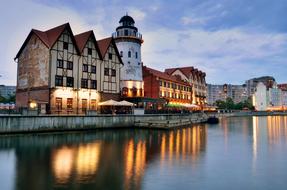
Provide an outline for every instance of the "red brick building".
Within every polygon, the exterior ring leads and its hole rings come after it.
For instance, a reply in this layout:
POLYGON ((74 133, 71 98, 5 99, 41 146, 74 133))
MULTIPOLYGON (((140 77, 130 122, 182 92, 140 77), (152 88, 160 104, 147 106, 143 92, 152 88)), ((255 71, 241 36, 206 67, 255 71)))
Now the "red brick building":
POLYGON ((144 96, 147 98, 161 99, 159 98, 165 99, 168 103, 173 104, 191 104, 192 102, 192 86, 187 82, 183 81, 179 75, 169 75, 166 73, 143 66, 144 92, 144 96))

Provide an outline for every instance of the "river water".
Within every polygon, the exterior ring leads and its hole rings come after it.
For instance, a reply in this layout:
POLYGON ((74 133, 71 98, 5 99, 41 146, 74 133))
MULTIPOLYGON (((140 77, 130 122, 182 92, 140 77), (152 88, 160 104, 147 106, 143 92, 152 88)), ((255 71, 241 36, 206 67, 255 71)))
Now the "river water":
POLYGON ((146 130, 104 130, 76 133, 31 135, 8 137, 0 136, 0 190, 21 190, 72 189, 83 190, 96 189, 105 190, 130 189, 157 190, 162 189, 166 190, 203 189, 287 189, 287 117, 281 116, 269 116, 267 117, 244 117, 222 118, 219 125, 210 125, 204 124, 186 128, 168 131, 146 130))

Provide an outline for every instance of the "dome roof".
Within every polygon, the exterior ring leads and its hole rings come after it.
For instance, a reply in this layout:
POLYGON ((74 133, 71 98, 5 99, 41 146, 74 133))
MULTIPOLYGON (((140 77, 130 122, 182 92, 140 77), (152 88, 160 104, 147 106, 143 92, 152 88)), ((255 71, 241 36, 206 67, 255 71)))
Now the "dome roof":
POLYGON ((119 23, 129 23, 134 24, 135 22, 133 18, 130 16, 126 15, 124 16, 120 19, 119 23))

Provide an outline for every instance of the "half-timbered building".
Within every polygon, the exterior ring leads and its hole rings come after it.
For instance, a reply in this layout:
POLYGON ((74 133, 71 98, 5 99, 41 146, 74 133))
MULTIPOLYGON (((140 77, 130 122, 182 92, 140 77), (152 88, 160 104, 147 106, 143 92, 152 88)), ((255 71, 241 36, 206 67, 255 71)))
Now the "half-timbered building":
POLYGON ((69 24, 67 23, 46 31, 32 30, 31 31, 17 54, 15 58, 18 64, 16 98, 16 104, 17 108, 39 108, 42 113, 50 112, 51 113, 62 113, 66 114, 73 113, 85 113, 90 110, 96 111, 98 103, 105 93, 112 94, 114 99, 119 99, 120 95, 119 80, 120 66, 122 62, 117 49, 112 38, 99 41, 99 45, 92 30, 74 36, 69 24), (105 41, 106 47, 100 42, 105 41), (106 68, 110 69, 107 76, 106 68))

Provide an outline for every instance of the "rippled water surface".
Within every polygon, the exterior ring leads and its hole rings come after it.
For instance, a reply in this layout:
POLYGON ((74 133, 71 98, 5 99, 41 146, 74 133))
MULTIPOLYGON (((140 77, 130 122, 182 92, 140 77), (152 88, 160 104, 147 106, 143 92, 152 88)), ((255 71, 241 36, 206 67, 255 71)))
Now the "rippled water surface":
POLYGON ((12 190, 79 189, 84 190, 95 189, 149 189, 179 190, 187 189, 287 189, 287 117, 279 116, 268 117, 245 117, 223 118, 218 125, 199 125, 187 128, 168 131, 136 130, 123 130, 91 131, 83 133, 29 135, 13 137, 0 137, 0 190, 12 190))

